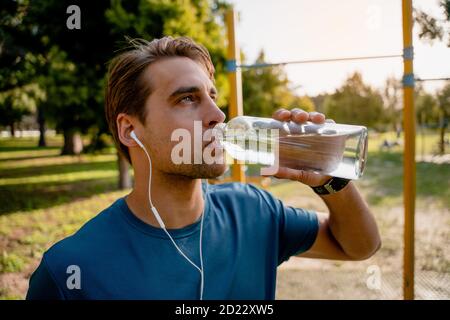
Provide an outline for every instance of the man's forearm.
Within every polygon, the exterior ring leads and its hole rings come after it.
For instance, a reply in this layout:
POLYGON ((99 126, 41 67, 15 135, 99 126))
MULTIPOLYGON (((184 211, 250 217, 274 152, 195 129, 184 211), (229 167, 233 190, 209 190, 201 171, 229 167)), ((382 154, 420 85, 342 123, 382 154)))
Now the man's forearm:
POLYGON ((359 192, 351 181, 345 188, 334 194, 320 196, 328 207, 330 213, 328 224, 332 234, 339 244, 344 252, 350 257, 357 259, 363 259, 372 255, 381 246, 381 241, 375 220, 366 203, 361 196, 359 192))

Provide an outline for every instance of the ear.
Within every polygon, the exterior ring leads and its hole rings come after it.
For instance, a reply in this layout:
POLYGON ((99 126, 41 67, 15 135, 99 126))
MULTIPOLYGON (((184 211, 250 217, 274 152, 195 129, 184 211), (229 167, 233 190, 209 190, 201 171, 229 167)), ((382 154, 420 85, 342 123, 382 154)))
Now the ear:
MULTIPOLYGON (((118 133, 118 137, 121 143, 128 147, 139 147, 135 140, 131 137, 131 132, 136 129, 135 123, 136 125, 138 122, 136 118, 124 113, 119 113, 117 117, 116 122, 118 133)), ((136 133, 135 131, 136 135, 138 135, 137 131, 136 133)))

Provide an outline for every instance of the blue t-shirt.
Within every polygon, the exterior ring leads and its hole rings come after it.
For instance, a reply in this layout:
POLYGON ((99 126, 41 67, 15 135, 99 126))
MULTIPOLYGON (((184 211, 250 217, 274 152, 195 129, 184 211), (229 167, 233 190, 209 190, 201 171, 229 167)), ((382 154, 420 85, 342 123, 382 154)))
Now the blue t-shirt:
MULTIPOLYGON (((130 211, 124 198, 121 198, 88 222, 73 235, 55 244, 45 253, 39 266, 31 278, 26 299, 199 299, 200 272, 179 253, 163 230, 152 226, 139 219, 130 211)), ((233 183, 214 185, 203 183, 203 195, 205 199, 203 230, 204 299, 275 299, 277 266, 294 255, 307 251, 315 241, 318 231, 318 220, 315 212, 286 206, 268 192, 249 184, 233 183)), ((179 248, 199 267, 199 252, 200 220, 183 228, 168 230, 179 248)))

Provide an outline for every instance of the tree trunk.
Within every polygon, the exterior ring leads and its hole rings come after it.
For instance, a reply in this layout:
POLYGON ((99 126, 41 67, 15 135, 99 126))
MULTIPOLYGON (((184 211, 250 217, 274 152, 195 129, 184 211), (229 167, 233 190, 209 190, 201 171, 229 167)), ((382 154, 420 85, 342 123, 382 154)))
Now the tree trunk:
POLYGON ((440 115, 440 134, 439 151, 440 155, 444 155, 445 151, 445 118, 443 110, 441 110, 440 115))
POLYGON ((11 122, 10 125, 10 131, 11 137, 13 137, 14 139, 15 135, 15 126, 14 122, 11 122))
POLYGON ((43 109, 44 108, 40 107, 38 109, 38 117, 39 133, 40 131, 38 146, 41 147, 45 147, 47 146, 45 136, 45 130, 46 132, 45 123, 45 119, 43 109))
POLYGON ((126 189, 131 188, 132 184, 131 182, 131 178, 129 172, 129 164, 126 158, 119 152, 117 152, 118 156, 119 177, 119 186, 118 184, 119 189, 126 189))
POLYGON ((64 137, 64 145, 61 154, 64 155, 77 155, 81 153, 83 149, 83 144, 82 139, 80 133, 73 129, 64 129, 63 135, 64 137))
POLYGON ((425 122, 425 116, 424 112, 421 112, 420 115, 420 125, 421 141, 421 161, 424 161, 424 156, 425 136, 424 130, 425 122))

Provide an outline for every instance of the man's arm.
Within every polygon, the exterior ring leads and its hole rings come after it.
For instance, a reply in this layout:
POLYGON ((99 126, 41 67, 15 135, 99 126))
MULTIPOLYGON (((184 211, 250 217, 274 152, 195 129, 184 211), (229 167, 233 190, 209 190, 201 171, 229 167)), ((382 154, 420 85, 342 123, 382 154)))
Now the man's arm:
POLYGON ((336 193, 327 195, 320 196, 327 206, 329 210, 329 215, 319 213, 319 231, 316 239, 312 247, 307 251, 297 256, 300 257, 343 260, 363 260, 368 258, 374 254, 381 246, 381 241, 375 220, 366 203, 362 198, 354 184, 351 181, 346 187, 336 193))
MULTIPOLYGON (((319 230, 315 242, 309 250, 298 255, 300 257, 345 260, 361 260, 369 258, 381 247, 381 241, 376 222, 366 203, 351 181, 345 188, 333 194, 320 196, 329 209, 329 215, 319 214, 319 230)), ((321 175, 312 172, 280 167, 274 177, 298 181, 309 186, 321 186, 332 177, 321 175)), ((300 109, 287 110, 279 109, 274 113, 273 118, 282 121, 293 121, 299 123, 310 121, 320 124, 325 122, 325 115, 315 112, 308 113, 300 109)))

